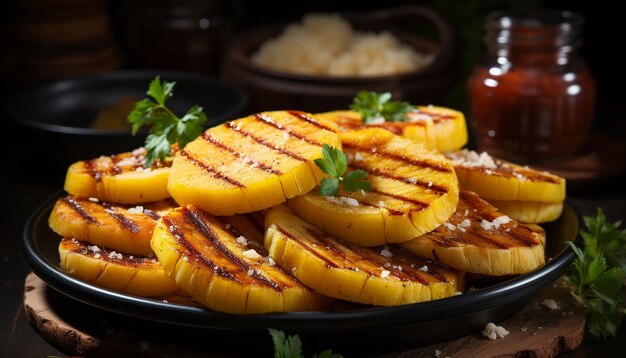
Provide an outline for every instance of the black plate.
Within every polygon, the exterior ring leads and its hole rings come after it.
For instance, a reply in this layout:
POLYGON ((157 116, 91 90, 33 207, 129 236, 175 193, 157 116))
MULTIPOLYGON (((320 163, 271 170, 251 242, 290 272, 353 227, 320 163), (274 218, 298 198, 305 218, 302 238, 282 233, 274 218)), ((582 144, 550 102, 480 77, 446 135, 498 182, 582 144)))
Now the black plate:
POLYGON ((123 70, 53 82, 25 89, 8 98, 3 101, 3 111, 27 136, 32 137, 43 147, 49 148, 48 157, 52 160, 62 161, 62 165, 68 165, 73 161, 86 159, 104 154, 112 154, 136 148, 143 145, 146 133, 141 133, 136 137, 132 136, 130 130, 93 129, 88 127, 101 110, 111 106, 125 95, 139 100, 145 98, 149 82, 159 74, 162 80, 175 81, 174 95, 166 104, 176 113, 181 115, 194 105, 201 105, 208 117, 207 128, 241 115, 247 101, 247 95, 239 89, 212 77, 200 74, 175 71, 149 70, 123 70))
MULTIPOLYGON (((70 297, 96 307, 128 316, 174 326, 183 329, 214 332, 227 330, 244 332, 265 330, 270 327, 298 333, 308 338, 307 344, 314 345, 316 339, 323 341, 327 347, 338 347, 343 352, 354 351, 365 352, 416 347, 465 335, 480 330, 489 322, 497 322, 514 313, 530 300, 532 295, 564 274, 574 257, 573 252, 566 246, 566 241, 582 242, 579 236, 580 215, 568 200, 559 219, 544 226, 547 234, 546 256, 549 260, 546 265, 534 271, 485 288, 461 295, 429 302, 390 307, 378 307, 328 312, 271 313, 258 315, 238 315, 218 313, 207 309, 185 306, 123 294, 91 285, 69 276, 59 268, 58 244, 61 238, 49 229, 47 221, 54 202, 65 193, 59 191, 36 210, 26 223, 23 235, 23 246, 26 258, 37 275, 55 289, 70 297)), ((236 350, 246 347, 232 347, 236 350)))

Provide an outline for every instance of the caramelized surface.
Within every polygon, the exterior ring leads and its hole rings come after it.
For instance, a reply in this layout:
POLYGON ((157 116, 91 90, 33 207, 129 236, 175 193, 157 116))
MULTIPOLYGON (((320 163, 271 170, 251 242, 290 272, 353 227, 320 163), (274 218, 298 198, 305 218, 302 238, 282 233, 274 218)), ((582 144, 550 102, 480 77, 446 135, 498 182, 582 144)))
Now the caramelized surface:
POLYGON ((139 205, 132 205, 116 204, 95 199, 91 199, 72 196, 66 196, 58 200, 53 209, 49 218, 49 226, 59 235, 78 239, 96 245, 106 247, 126 253, 147 256, 154 256, 150 246, 150 240, 156 221, 170 210, 179 206, 171 199, 139 205))
POLYGON ((499 275, 524 273, 544 264, 544 254, 545 232, 541 227, 517 222, 509 218, 474 193, 467 191, 461 191, 459 203, 456 211, 448 221, 434 230, 424 235, 402 244, 408 250, 420 256, 438 260, 452 267, 469 272, 499 275))
POLYGON ((193 206, 188 206, 172 211, 160 220, 152 240, 152 245, 158 258, 168 274, 197 300, 208 307, 219 311, 233 313, 253 313, 317 309, 324 304, 324 299, 303 285, 290 274, 267 258, 267 252, 262 244, 263 232, 254 221, 242 215, 218 218, 210 215, 193 206))

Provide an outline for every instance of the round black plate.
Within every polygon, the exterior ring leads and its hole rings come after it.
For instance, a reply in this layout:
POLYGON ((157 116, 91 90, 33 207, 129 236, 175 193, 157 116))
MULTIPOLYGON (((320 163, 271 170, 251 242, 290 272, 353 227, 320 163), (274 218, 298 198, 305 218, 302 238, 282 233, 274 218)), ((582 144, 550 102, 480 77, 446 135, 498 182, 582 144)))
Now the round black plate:
POLYGON ((59 236, 48 227, 47 220, 54 203, 65 192, 59 191, 36 210, 26 223, 23 234, 23 246, 26 258, 37 275, 55 289, 77 300, 102 309, 137 318, 188 329, 192 327, 197 330, 220 331, 227 330, 244 332, 265 330, 269 327, 303 334, 313 340, 315 336, 324 340, 328 347, 353 348, 357 345, 361 351, 371 352, 380 348, 380 344, 391 345, 396 349, 421 346, 465 335, 480 330, 489 322, 497 322, 516 312, 530 299, 532 295, 564 274, 574 257, 573 252, 566 246, 566 241, 581 242, 579 236, 580 214, 567 200, 562 215, 554 222, 544 225, 547 234, 546 265, 527 274, 518 276, 491 286, 453 297, 427 302, 391 307, 376 307, 327 312, 272 313, 256 315, 237 315, 220 313, 205 309, 180 305, 123 294, 91 285, 72 277, 60 269, 58 251, 59 236))

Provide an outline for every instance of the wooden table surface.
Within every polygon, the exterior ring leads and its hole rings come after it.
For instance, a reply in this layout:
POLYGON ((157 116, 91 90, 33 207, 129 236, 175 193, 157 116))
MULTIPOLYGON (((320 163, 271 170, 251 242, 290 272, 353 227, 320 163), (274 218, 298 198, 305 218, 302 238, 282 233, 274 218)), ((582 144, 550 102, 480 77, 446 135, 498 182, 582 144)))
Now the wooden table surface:
MULTIPOLYGON (((0 357, 33 357, 62 356, 66 354, 45 340, 29 323, 24 313, 23 300, 24 280, 30 269, 23 256, 21 249, 22 232, 25 220, 36 207, 54 192, 62 187, 66 166, 46 157, 45 148, 39 152, 28 146, 28 135, 16 128, 9 126, 5 148, 4 167, 1 173, 3 194, 2 207, 2 225, 5 229, 5 233, 0 239, 0 357)), ((571 183, 568 188, 568 195, 584 215, 594 214, 597 207, 602 207, 610 220, 622 220, 626 222, 626 189, 619 183, 625 183, 625 176, 620 176, 594 183, 592 185, 571 183)), ((567 357, 617 357, 624 356, 626 349, 626 327, 622 326, 616 338, 605 341, 599 341, 586 336, 581 346, 576 350, 565 355, 567 357)), ((68 305, 76 304, 72 299, 64 296, 59 298, 68 305)), ((399 352, 388 356, 400 356, 399 352)))

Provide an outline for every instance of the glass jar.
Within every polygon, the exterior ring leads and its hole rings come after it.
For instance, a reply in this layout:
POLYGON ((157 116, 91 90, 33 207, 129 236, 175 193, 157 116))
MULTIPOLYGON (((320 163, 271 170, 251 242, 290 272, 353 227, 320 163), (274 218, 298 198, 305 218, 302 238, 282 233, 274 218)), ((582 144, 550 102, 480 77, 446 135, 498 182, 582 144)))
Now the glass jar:
POLYGON ((584 144, 593 118, 596 92, 595 82, 587 66, 577 51, 582 44, 581 33, 584 18, 572 12, 550 10, 531 12, 500 11, 489 14, 485 20, 487 56, 485 64, 476 68, 468 80, 470 104, 469 114, 473 137, 479 150, 510 160, 528 163, 563 158, 573 154, 584 144))

